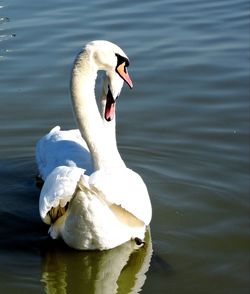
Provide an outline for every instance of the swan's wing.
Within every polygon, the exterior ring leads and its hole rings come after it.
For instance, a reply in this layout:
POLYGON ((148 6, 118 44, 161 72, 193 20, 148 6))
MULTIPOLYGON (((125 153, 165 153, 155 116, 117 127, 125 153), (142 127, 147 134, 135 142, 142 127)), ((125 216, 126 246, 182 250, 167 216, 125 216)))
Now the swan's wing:
POLYGON ((142 221, 147 225, 149 224, 152 216, 152 209, 150 200, 148 192, 145 184, 142 179, 138 174, 127 168, 121 169, 115 169, 107 171, 105 170, 99 170, 95 172, 90 176, 89 180, 89 184, 92 190, 96 191, 103 195, 104 199, 111 204, 115 204, 120 206, 129 212, 142 221))
POLYGON ((36 147, 36 159, 40 175, 44 181, 47 177, 56 167, 61 166, 77 167, 85 169, 87 174, 92 174, 92 162, 90 154, 86 143, 83 139, 78 129, 66 131, 61 131, 59 125, 58 127, 53 128, 50 132, 39 140, 36 147))
POLYGON ((40 194, 39 205, 39 209, 40 215, 43 221, 48 224, 51 224, 52 220, 51 210, 53 214, 56 214, 55 217, 56 219, 61 212, 60 211, 63 207, 65 212, 65 207, 67 203, 71 200, 74 194, 79 180, 81 176, 84 176, 84 170, 76 167, 61 166, 54 169, 48 176, 45 181, 42 189, 40 194))

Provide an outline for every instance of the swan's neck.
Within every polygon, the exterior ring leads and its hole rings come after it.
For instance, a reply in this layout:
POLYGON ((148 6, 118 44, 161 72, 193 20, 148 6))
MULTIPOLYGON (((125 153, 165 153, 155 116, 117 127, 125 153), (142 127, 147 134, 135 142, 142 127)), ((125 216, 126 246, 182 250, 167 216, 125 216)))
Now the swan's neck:
POLYGON ((98 67, 86 51, 79 55, 73 67, 71 81, 71 94, 73 107, 77 121, 79 129, 88 146, 92 156, 95 170, 104 168, 105 169, 124 166, 125 164, 121 158, 117 148, 115 132, 115 121, 109 122, 113 126, 106 126, 106 122, 104 122, 99 112, 95 97, 95 85, 98 67))

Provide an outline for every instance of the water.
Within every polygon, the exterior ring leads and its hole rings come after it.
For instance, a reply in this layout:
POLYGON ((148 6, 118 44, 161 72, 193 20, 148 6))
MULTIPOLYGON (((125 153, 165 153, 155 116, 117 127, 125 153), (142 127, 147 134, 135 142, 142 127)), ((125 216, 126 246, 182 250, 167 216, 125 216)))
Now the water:
POLYGON ((142 287, 142 293, 249 293, 249 128, 249 2, 245 0, 200 1, 196 0, 118 1, 62 1, 2 0, 0 4, 0 100, 1 104, 0 127, 0 192, 0 293, 79 293, 129 293, 133 286, 135 294, 142 287), (38 213, 38 203, 39 191, 35 185, 36 168, 34 153, 36 141, 51 128, 58 124, 67 129, 75 127, 70 104, 68 85, 70 69, 75 55, 86 42, 96 39, 107 39, 120 45, 131 58, 130 72, 135 86, 132 91, 124 87, 118 106, 118 142, 121 153, 128 166, 139 172, 147 184, 152 199, 153 215, 151 226, 153 257, 150 243, 144 250, 133 253, 126 246, 106 253, 75 252, 47 239, 47 227, 40 220, 38 213))

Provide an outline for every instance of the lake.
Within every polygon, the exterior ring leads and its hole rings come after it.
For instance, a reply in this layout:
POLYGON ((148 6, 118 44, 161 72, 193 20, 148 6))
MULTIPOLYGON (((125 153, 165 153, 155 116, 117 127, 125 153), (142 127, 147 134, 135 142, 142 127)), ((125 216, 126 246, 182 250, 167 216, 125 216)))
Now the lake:
POLYGON ((67 1, 0 0, 0 190, 0 293, 7 293, 161 293, 249 293, 249 77, 249 0, 218 0, 180 0, 132 1, 96 0, 88 2, 79 0, 67 1), (67 248, 62 242, 52 242, 47 236, 48 227, 40 220, 38 208, 39 190, 36 186, 37 169, 34 155, 36 142, 54 126, 59 125, 66 130, 76 127, 72 112, 69 91, 69 80, 72 63, 77 53, 88 41, 104 38, 117 44, 131 57, 129 71, 134 83, 133 91, 124 86, 117 105, 117 137, 120 153, 129 167, 140 173, 147 185, 152 200, 153 214, 147 245, 143 249, 134 251, 129 243, 110 251, 102 252, 81 252, 67 248))

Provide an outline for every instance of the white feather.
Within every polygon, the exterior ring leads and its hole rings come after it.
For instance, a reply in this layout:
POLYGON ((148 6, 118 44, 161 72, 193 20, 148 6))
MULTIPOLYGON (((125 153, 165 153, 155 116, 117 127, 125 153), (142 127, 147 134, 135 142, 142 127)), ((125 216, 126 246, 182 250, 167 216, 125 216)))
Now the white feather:
POLYGON ((151 219, 152 215, 151 208, 151 204, 147 189, 145 184, 139 175, 132 170, 127 168, 123 168, 119 169, 100 170, 96 171, 90 176, 89 183, 90 187, 94 190, 99 192, 103 196, 105 200, 109 202, 120 206, 148 225, 151 219))
POLYGON ((64 207, 69 202, 70 202, 74 194, 79 180, 82 174, 84 176, 84 170, 80 168, 75 167, 59 166, 54 169, 49 175, 46 180, 41 191, 39 203, 39 207, 40 215, 43 221, 48 224, 52 224, 50 218, 48 214, 52 207, 59 207, 57 206, 64 207))
POLYGON ((37 144, 36 151, 36 159, 39 171, 41 176, 44 181, 50 173, 58 166, 64 166, 84 168, 87 174, 91 174, 93 170, 92 160, 86 143, 83 139, 78 129, 71 130, 65 131, 61 131, 59 126, 56 126, 46 135, 39 140, 37 144))

